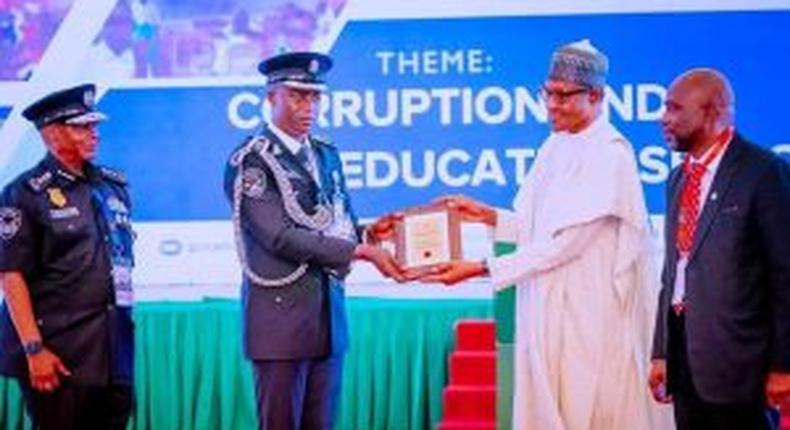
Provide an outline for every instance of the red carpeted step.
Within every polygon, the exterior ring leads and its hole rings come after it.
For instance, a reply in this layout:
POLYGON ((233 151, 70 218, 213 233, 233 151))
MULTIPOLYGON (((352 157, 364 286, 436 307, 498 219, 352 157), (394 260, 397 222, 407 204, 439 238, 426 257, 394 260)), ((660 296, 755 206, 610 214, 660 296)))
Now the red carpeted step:
POLYGON ((496 423, 493 421, 443 421, 437 426, 437 430, 496 430, 496 423))
POLYGON ((480 351, 482 350, 491 351, 495 350, 495 325, 493 320, 461 320, 456 325, 456 351, 480 351))
POLYGON ((496 430, 496 367, 495 326, 493 320, 461 320, 455 326, 456 348, 449 358, 449 385, 443 391, 443 418, 436 430, 496 430))
POLYGON ((493 385, 487 386, 448 385, 443 392, 444 413, 443 418, 445 422, 454 421, 484 421, 486 420, 495 421, 496 417, 496 386, 493 385))
POLYGON ((452 353, 450 357, 450 363, 449 384, 454 385, 496 385, 496 351, 466 351, 460 350, 452 353))

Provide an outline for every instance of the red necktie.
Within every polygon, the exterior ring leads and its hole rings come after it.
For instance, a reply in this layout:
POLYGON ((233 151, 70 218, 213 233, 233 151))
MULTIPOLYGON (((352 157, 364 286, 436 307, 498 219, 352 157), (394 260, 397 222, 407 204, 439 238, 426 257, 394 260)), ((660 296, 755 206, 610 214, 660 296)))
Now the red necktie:
POLYGON ((706 171, 706 167, 703 163, 689 162, 684 165, 685 182, 680 197, 680 205, 678 225, 676 241, 679 253, 683 256, 688 255, 692 247, 700 208, 700 199, 702 178, 706 171))
POLYGON ((707 170, 708 165, 725 149, 732 137, 733 129, 729 128, 717 137, 716 141, 701 162, 691 162, 691 156, 687 154, 683 167, 685 179, 680 196, 680 201, 678 225, 676 236, 676 246, 679 253, 682 257, 686 257, 690 253, 694 240, 701 204, 700 200, 702 179, 707 170))

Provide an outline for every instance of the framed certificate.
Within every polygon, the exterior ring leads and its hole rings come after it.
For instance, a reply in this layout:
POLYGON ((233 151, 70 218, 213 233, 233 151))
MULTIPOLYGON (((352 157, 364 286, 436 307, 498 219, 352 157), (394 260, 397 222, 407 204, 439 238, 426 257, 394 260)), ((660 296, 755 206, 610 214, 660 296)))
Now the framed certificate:
POLYGON ((428 268, 437 264, 462 259, 460 220, 456 212, 443 206, 426 206, 406 211, 402 220, 396 227, 396 258, 403 267, 410 270, 428 268))

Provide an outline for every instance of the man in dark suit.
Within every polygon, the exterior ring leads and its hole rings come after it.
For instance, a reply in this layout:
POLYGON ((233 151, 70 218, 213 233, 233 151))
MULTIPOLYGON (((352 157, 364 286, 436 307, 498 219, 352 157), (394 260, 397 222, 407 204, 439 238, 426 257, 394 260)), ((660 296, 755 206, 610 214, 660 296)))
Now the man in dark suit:
POLYGON ((225 189, 233 209, 233 218, 243 275, 243 321, 245 354, 253 363, 260 428, 277 430, 298 429, 332 429, 339 394, 343 355, 347 342, 343 281, 353 259, 372 261, 384 275, 402 279, 394 257, 382 249, 361 242, 362 230, 358 227, 346 189, 337 148, 327 140, 309 134, 317 113, 321 94, 325 87, 323 77, 332 65, 330 57, 315 53, 291 53, 273 57, 261 63, 259 69, 267 78, 267 98, 271 105, 271 121, 260 134, 244 143, 231 155, 226 171, 225 189))
POLYGON ((133 357, 132 288, 131 281, 133 233, 130 222, 130 203, 125 177, 118 172, 92 164, 99 140, 95 125, 105 117, 94 109, 95 86, 83 85, 50 94, 28 107, 22 114, 36 125, 49 152, 40 163, 11 182, 0 195, 0 273, 5 299, 0 311, 0 373, 18 378, 33 427, 39 429, 125 429, 132 407, 133 357))
POLYGON ((734 97, 729 83, 721 73, 710 69, 695 69, 681 75, 670 86, 666 99, 666 110, 662 122, 666 139, 673 150, 687 152, 685 163, 671 174, 667 188, 666 250, 649 383, 657 401, 674 403, 676 423, 679 429, 772 429, 765 405, 776 406, 790 401, 790 170, 787 163, 776 155, 746 141, 733 127, 734 97))

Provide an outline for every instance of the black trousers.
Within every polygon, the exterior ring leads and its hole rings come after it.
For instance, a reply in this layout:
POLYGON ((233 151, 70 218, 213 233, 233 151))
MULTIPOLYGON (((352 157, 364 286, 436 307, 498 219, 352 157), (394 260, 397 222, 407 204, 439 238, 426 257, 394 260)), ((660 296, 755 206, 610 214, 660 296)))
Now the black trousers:
POLYGON ((341 384, 343 357, 338 356, 316 359, 272 360, 253 360, 256 397, 260 430, 332 430, 337 410, 341 384))
POLYGON ((695 387, 689 365, 686 339, 685 320, 683 316, 672 313, 670 317, 670 328, 668 366, 668 377, 669 389, 673 397, 675 419, 678 430, 770 430, 776 428, 763 401, 758 401, 747 403, 727 403, 723 404, 707 402, 700 397, 695 387))
POLYGON ((33 424, 33 429, 42 430, 125 430, 132 411, 133 399, 133 388, 129 385, 87 386, 62 386, 52 393, 44 393, 33 390, 28 382, 20 382, 20 386, 24 399, 26 408, 33 424))

